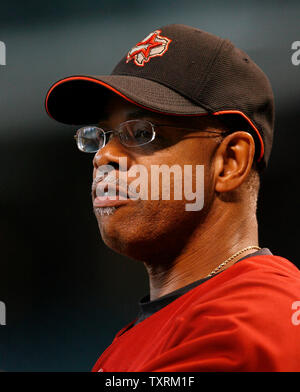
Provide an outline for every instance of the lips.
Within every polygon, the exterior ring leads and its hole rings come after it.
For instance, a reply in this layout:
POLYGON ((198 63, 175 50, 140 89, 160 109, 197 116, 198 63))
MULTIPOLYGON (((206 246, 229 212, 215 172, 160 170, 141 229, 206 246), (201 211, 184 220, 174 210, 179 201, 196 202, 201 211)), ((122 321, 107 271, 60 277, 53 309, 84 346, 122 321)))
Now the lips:
POLYGON ((93 208, 106 207, 111 207, 126 204, 131 200, 128 194, 123 188, 118 185, 108 184, 109 183, 101 184, 101 183, 97 185, 97 188, 93 187, 93 208))
POLYGON ((105 207, 109 207, 116 206, 128 203, 129 199, 124 200, 120 199, 118 195, 116 195, 112 200, 109 196, 97 197, 94 199, 93 204, 94 208, 105 207))

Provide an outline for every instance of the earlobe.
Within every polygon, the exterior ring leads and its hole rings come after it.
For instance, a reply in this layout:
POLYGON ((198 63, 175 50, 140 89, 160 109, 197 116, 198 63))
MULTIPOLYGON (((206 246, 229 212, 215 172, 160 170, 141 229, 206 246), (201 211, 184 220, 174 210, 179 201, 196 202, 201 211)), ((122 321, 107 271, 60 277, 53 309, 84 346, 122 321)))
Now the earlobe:
POLYGON ((217 193, 229 192, 239 187, 246 179, 251 169, 254 157, 255 149, 255 144, 252 135, 247 132, 240 131, 229 135, 222 141, 215 155, 215 189, 217 193))

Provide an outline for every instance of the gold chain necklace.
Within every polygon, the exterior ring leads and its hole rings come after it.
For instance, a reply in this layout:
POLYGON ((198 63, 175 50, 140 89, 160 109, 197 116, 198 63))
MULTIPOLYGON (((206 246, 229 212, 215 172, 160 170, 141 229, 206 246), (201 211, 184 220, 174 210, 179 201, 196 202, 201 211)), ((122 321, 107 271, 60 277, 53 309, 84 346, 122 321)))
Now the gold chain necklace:
POLYGON ((242 253, 246 251, 251 249, 255 249, 260 250, 261 248, 257 246, 249 246, 237 252, 233 255, 223 262, 207 275, 207 277, 211 277, 213 275, 218 272, 218 270, 222 268, 224 266, 229 262, 242 253))

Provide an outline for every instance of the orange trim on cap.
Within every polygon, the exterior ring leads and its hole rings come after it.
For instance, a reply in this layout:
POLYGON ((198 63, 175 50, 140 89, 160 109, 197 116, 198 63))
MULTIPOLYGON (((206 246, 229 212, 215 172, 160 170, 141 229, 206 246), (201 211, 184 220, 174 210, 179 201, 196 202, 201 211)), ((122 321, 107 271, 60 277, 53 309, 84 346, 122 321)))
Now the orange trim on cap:
POLYGON ((124 94, 117 90, 115 88, 104 82, 90 77, 79 76, 75 76, 73 77, 69 77, 61 80, 57 82, 52 86, 48 92, 46 97, 45 104, 46 110, 49 116, 54 119, 50 113, 48 109, 48 99, 50 95, 54 88, 55 88, 59 85, 65 82, 75 80, 85 80, 89 81, 94 82, 103 86, 106 87, 120 96, 126 100, 144 109, 158 113, 162 113, 167 115, 182 116, 195 116, 208 115, 209 113, 190 114, 186 114, 170 113, 150 108, 139 103, 124 95, 124 94))
POLYGON ((260 142, 261 146, 261 151, 260 155, 258 159, 258 163, 261 160, 264 154, 264 143, 259 131, 258 130, 251 120, 242 112, 237 110, 223 110, 225 111, 221 111, 212 113, 213 115, 232 114, 237 114, 241 115, 244 119, 246 119, 251 126, 255 131, 256 132, 260 142))
POLYGON ((63 83, 68 81, 79 80, 85 80, 93 82, 101 85, 107 88, 123 98, 128 101, 144 109, 158 113, 162 113, 167 115, 182 116, 204 116, 210 114, 214 115, 229 114, 238 114, 242 116, 250 124, 257 134, 261 145, 261 153, 258 159, 259 162, 261 160, 264 154, 264 144, 261 136, 257 128, 252 122, 243 112, 236 110, 226 110, 210 113, 188 114, 169 113, 147 107, 133 100, 122 93, 113 87, 106 83, 97 79, 91 77, 81 76, 73 76, 61 80, 55 83, 50 89, 47 94, 45 101, 45 107, 47 112, 50 117, 54 119, 54 118, 50 113, 48 109, 48 99, 50 95, 54 88, 63 83))

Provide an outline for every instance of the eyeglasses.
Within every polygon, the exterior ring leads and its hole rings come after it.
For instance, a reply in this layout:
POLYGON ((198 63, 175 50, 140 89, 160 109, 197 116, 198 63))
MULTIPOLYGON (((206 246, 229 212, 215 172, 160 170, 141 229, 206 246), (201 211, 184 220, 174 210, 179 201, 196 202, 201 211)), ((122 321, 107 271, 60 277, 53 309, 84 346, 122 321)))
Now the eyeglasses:
MULTIPOLYGON (((197 130, 193 128, 181 127, 177 127, 167 124, 154 124, 146 120, 130 120, 120 124, 117 129, 111 129, 107 130, 94 126, 86 126, 78 129, 74 137, 76 140, 79 150, 88 153, 94 153, 103 148, 108 142, 112 134, 117 134, 121 144, 127 147, 135 147, 144 145, 152 142, 155 138, 156 133, 154 128, 157 126, 161 127, 163 126, 186 129, 197 130)), ((205 131, 207 132, 220 134, 220 132, 210 131, 205 131)))

